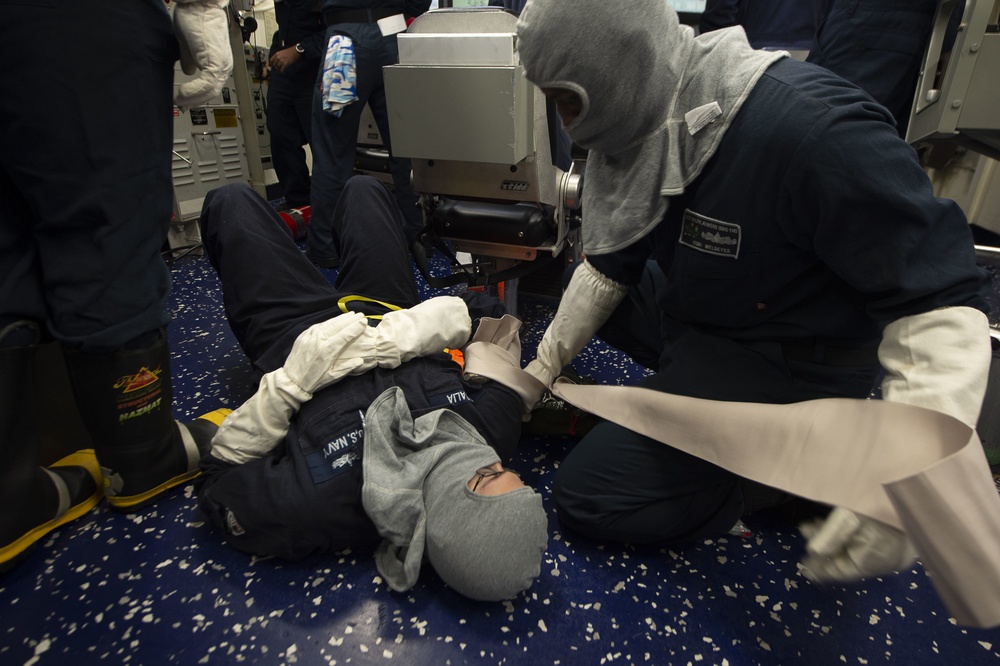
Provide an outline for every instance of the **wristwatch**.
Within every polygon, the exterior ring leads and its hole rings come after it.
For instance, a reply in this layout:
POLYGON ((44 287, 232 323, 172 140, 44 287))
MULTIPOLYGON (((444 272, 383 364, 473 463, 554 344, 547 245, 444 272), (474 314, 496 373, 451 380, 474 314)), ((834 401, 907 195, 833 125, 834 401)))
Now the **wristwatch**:
POLYGON ((296 43, 294 46, 295 51, 300 54, 304 54, 305 50, 301 43, 296 43))

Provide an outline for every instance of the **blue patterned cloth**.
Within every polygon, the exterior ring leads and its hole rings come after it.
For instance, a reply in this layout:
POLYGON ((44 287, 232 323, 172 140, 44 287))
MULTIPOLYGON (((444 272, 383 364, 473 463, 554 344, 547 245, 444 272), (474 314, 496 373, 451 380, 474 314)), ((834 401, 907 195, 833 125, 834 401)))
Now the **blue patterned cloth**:
POLYGON ((324 111, 339 117, 343 108, 357 99, 355 60, 354 49, 352 39, 344 35, 337 34, 330 38, 325 55, 322 82, 322 102, 324 111))

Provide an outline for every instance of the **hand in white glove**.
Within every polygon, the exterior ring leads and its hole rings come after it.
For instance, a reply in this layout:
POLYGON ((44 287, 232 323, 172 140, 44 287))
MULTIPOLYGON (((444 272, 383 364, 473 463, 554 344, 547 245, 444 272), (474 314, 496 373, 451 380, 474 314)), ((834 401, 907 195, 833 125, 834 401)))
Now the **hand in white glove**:
MULTIPOLYGON (((284 366, 263 376, 255 394, 225 419, 213 438, 211 454, 217 458, 236 464, 241 464, 266 455, 287 433, 291 418, 304 402, 308 401, 317 390, 334 382, 355 371, 365 363, 365 358, 350 351, 356 341, 363 339, 368 328, 366 318, 361 313, 348 313, 314 325, 302 332, 295 341, 284 366)), ((375 367, 372 359, 369 367, 375 367)))
POLYGON ((175 98, 175 103, 182 111, 206 102, 219 94, 233 67, 233 56, 229 38, 228 18, 225 9, 230 0, 175 0, 173 15, 174 30, 180 47, 181 65, 185 74, 192 75, 198 73, 195 78, 180 85, 175 98))
POLYGON ((555 315, 538 346, 536 359, 530 362, 524 370, 543 383, 546 387, 550 387, 565 365, 569 363, 593 337, 599 328, 604 324, 627 293, 627 287, 608 278, 584 261, 575 271, 561 299, 555 315))
POLYGON ((411 359, 442 351, 446 348, 457 348, 463 346, 471 336, 471 320, 466 303, 461 298, 453 296, 441 296, 430 299, 410 308, 387 313, 375 329, 377 363, 379 367, 393 368, 411 359))
POLYGON ((447 347, 458 347, 464 344, 471 334, 471 321, 466 304, 461 298, 450 296, 434 297, 411 308, 386 313, 376 327, 358 326, 357 321, 364 321, 364 316, 358 313, 345 314, 312 327, 299 336, 285 365, 286 372, 304 389, 312 393, 348 375, 358 375, 377 367, 391 369, 408 360, 442 351, 447 347), (320 376, 323 365, 316 360, 325 354, 326 373, 320 376), (299 358, 304 360, 304 367, 299 368, 299 358))
POLYGON ((282 369, 289 379, 310 396, 318 390, 335 382, 349 374, 358 374, 359 368, 367 363, 369 367, 374 367, 374 358, 368 361, 365 354, 354 349, 356 341, 362 340, 369 333, 367 319, 362 313, 351 313, 343 314, 312 326, 301 333, 295 341, 282 369))
POLYGON ((807 540, 807 556, 801 561, 802 573, 809 579, 818 582, 850 582, 873 576, 879 576, 908 568, 916 558, 916 554, 905 534, 876 520, 857 514, 843 507, 836 507, 827 518, 802 524, 799 529, 807 540))
POLYGON ((311 398, 311 394, 304 391, 288 378, 282 367, 263 376, 257 390, 253 396, 226 417, 212 439, 211 456, 235 464, 242 464, 267 455, 287 434, 291 418, 303 403, 311 398))
POLYGON ((256 393, 245 403, 226 418, 213 439, 212 456, 239 465, 265 455, 287 434, 290 421, 301 405, 317 391, 349 375, 361 374, 375 367, 394 368, 404 361, 464 344, 471 334, 471 322, 466 304, 459 297, 437 297, 409 309, 387 313, 376 328, 369 327, 365 315, 358 313, 347 313, 312 326, 299 334, 283 367, 264 376, 256 393))

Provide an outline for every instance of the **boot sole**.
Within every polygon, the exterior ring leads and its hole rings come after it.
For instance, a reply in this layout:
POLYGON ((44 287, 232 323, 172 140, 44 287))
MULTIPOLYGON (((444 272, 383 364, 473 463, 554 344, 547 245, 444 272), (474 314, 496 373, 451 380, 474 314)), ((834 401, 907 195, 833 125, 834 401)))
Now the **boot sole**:
MULTIPOLYGON (((172 488, 185 483, 195 478, 201 473, 198 469, 176 476, 145 492, 128 496, 107 496, 108 502, 111 508, 117 511, 128 513, 138 510, 154 502, 161 495, 172 488)), ((200 416, 194 421, 203 420, 213 424, 217 428, 232 410, 228 409, 218 409, 200 416)))
POLYGON ((139 494, 128 496, 111 496, 107 498, 110 507, 117 511, 128 513, 142 508, 154 502, 161 495, 172 488, 192 480, 200 474, 200 470, 195 470, 190 472, 174 477, 154 488, 139 494))
POLYGON ((78 451, 63 458, 49 466, 49 468, 71 466, 79 466, 84 468, 95 482, 96 492, 81 502, 72 506, 64 513, 36 527, 14 542, 0 550, 0 573, 8 571, 28 554, 37 541, 55 529, 79 518, 98 505, 103 495, 103 480, 93 448, 78 451))

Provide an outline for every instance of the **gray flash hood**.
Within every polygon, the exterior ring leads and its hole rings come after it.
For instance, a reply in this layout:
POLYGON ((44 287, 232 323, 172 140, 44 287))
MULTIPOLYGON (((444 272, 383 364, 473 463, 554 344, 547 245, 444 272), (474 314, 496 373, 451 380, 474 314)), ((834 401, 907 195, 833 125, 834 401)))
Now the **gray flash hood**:
POLYGON ((547 519, 539 493, 526 487, 495 496, 478 495, 466 485, 477 469, 499 461, 496 452, 486 444, 479 432, 458 414, 443 408, 413 419, 401 388, 390 388, 370 405, 365 418, 363 505, 384 539, 376 552, 376 565, 389 586, 396 591, 409 590, 416 582, 425 557, 448 586, 471 599, 493 601, 508 599, 528 588, 540 572, 541 560, 547 544, 547 519))
POLYGON ((737 112, 766 68, 788 53, 752 50, 741 27, 720 30, 696 37, 690 27, 682 26, 667 0, 531 0, 520 15, 517 28, 517 47, 527 78, 541 88, 565 88, 581 95, 582 113, 565 129, 576 144, 589 151, 582 203, 584 253, 596 255, 617 251, 644 236, 661 220, 668 204, 663 197, 681 194, 710 159, 737 112))

